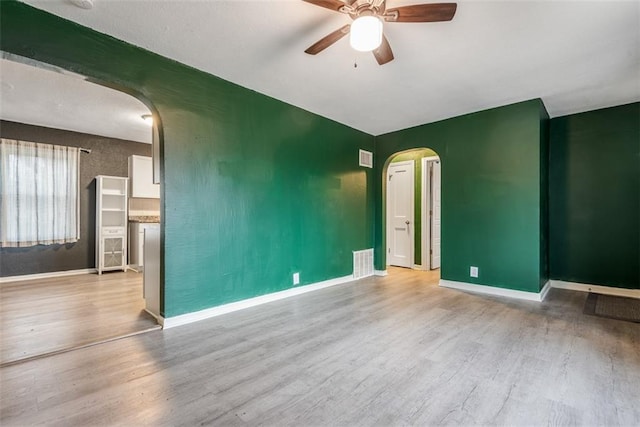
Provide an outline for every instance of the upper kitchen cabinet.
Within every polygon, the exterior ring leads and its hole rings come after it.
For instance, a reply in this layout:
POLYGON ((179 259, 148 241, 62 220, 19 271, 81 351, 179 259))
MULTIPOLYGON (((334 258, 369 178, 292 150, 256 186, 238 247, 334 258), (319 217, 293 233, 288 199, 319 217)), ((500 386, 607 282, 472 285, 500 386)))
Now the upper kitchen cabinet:
POLYGON ((153 184, 153 163, 151 157, 133 155, 129 157, 129 165, 130 197, 137 198, 151 198, 160 199, 160 184, 153 184))

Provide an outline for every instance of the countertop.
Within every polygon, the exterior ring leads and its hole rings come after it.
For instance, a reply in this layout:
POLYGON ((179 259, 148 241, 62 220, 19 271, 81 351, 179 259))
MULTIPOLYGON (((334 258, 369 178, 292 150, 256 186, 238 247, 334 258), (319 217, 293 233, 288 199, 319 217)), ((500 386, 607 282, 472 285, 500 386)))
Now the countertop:
POLYGON ((160 223, 160 217, 158 216, 128 216, 128 221, 132 223, 160 223))

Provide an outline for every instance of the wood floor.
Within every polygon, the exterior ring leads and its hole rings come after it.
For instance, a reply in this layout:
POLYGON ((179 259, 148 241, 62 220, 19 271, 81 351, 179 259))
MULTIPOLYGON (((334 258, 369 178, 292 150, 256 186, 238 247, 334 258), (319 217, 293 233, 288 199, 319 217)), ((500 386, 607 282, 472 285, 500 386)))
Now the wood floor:
POLYGON ((370 425, 551 425, 636 426, 640 424, 640 324, 583 315, 586 293, 552 289, 543 303, 476 295, 434 286, 432 275, 395 269, 389 276, 364 279, 167 330, 153 332, 0 369, 1 391, 1 425, 208 425, 339 426, 370 425))
POLYGON ((147 330, 159 328, 152 316, 143 311, 144 301, 142 294, 142 275, 132 272, 114 272, 101 275, 91 274, 6 283, 0 284, 0 366, 45 354, 88 345, 94 343, 147 330))

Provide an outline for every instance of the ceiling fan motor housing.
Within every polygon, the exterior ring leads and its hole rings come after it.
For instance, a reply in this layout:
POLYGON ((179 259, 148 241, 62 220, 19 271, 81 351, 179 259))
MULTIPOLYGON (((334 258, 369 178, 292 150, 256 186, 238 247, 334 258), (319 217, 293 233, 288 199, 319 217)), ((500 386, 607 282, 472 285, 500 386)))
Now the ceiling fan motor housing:
POLYGON ((384 6, 385 1, 379 2, 363 0, 357 0, 351 4, 350 8, 347 12, 354 21, 357 17, 364 16, 376 15, 378 16, 383 14, 385 9, 384 6))
MULTIPOLYGON (((386 9, 386 0, 302 0, 304 1, 337 12, 348 14, 355 22, 359 17, 374 16, 380 20, 380 28, 381 42, 379 46, 371 50, 379 65, 386 64, 394 59, 393 53, 386 37, 382 34, 381 27, 382 21, 399 23, 414 22, 420 23, 429 22, 440 22, 452 20, 457 8, 457 3, 439 3, 417 4, 386 9)), ((306 54, 315 55, 333 44, 349 33, 351 25, 348 24, 321 39, 305 50, 306 54)), ((353 40, 351 44, 355 48, 353 40)))

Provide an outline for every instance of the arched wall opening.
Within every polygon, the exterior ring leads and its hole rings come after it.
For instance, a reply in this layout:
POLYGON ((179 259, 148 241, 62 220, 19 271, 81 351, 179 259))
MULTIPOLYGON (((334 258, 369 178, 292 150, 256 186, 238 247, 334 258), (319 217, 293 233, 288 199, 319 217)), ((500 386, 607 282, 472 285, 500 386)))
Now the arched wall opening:
POLYGON ((143 94, 126 86, 108 81, 83 75, 76 70, 69 69, 36 59, 1 51, 1 62, 11 74, 3 76, 3 88, 10 96, 3 97, 3 119, 18 121, 26 124, 108 137, 126 141, 149 143, 151 147, 150 154, 153 161, 152 175, 153 183, 160 185, 161 199, 162 202, 162 181, 164 134, 161 116, 154 104, 143 94), (16 89, 13 84, 7 82, 15 72, 22 72, 27 77, 21 77, 20 84, 25 87, 28 78, 42 79, 46 82, 32 82, 35 87, 43 91, 50 90, 55 84, 62 87, 53 94, 47 94, 41 97, 25 95, 23 88, 16 89), (21 97, 28 98, 16 107, 31 110, 13 118, 15 108, 8 108, 21 97), (145 115, 151 115, 152 119, 151 125, 143 119, 145 115), (41 118, 44 114, 54 117, 43 122, 41 118), (115 125, 101 126, 101 122, 112 121, 115 125), (81 103, 80 107, 64 105, 74 103, 81 103), (114 130, 116 126, 127 128, 122 131, 114 130), (107 104, 107 109, 100 109, 102 103, 107 104), (134 98, 130 101, 122 101, 128 97, 134 98), (108 111, 108 107, 119 111, 108 111), (87 113, 88 109, 97 111, 87 113))
MULTIPOLYGON (((2 137, 6 139, 80 148, 78 174, 78 211, 80 236, 77 242, 57 245, 41 245, 1 249, 3 276, 0 281, 25 283, 25 280, 37 281, 52 277, 74 275, 78 280, 59 280, 61 285, 70 287, 72 283, 82 282, 82 275, 96 271, 99 256, 98 243, 101 239, 97 230, 97 199, 96 176, 103 175, 121 177, 131 176, 127 159, 134 156, 152 158, 154 162, 153 172, 155 183, 161 184, 163 129, 159 113, 151 101, 137 91, 122 85, 86 76, 75 70, 36 59, 1 51, 2 57, 3 74, 3 99, 3 128, 2 137), (145 123, 142 116, 150 113, 154 119, 153 127, 145 123), (113 121, 117 126, 99 126, 102 121, 113 121), (14 113, 20 109, 25 110, 22 115, 14 113), (80 96, 87 102, 77 102, 80 96), (38 96, 38 90, 45 92, 42 96, 38 96), (4 268, 9 262, 12 268, 4 268), (48 89, 57 93, 46 93, 48 89)), ((142 287, 143 274, 139 275, 130 280, 136 292, 128 292, 126 283, 121 285, 122 308, 101 319, 99 329, 95 324, 90 331, 64 331, 61 338, 52 331, 50 343, 45 336, 35 345, 24 336, 24 348, 2 355, 2 363, 76 347, 78 338, 84 344, 144 330, 154 323, 151 317, 139 313, 145 306, 142 287)), ((130 219, 134 202, 130 192, 121 213, 115 212, 117 216, 124 215, 123 232, 118 234, 126 254, 120 258, 124 264, 119 270, 129 270, 131 266, 130 219)), ((157 281, 151 285, 156 296, 154 317, 160 316, 160 307, 163 302, 161 275, 162 259, 157 259, 157 281)), ((103 295, 97 286, 91 286, 96 290, 86 302, 84 310, 91 311, 96 304, 106 311, 111 300, 103 295)), ((59 300, 48 310, 44 305, 47 295, 39 300, 36 292, 27 297, 40 304, 32 309, 53 313, 62 310, 70 300, 59 300)), ((92 324, 84 317, 76 317, 76 311, 70 310, 59 319, 79 324, 92 324)), ((163 197, 148 204, 138 195, 137 200, 139 210, 149 205, 158 213, 162 210, 163 197)), ((34 283, 33 292, 51 290, 44 284, 34 283)), ((84 286, 79 298, 90 296, 89 286, 84 286)), ((96 279, 86 279, 87 284, 93 285, 100 281, 96 279)), ((38 323, 32 323, 33 330, 41 331, 38 323)), ((110 203, 119 197, 111 194, 110 203)))
MULTIPOLYGON (((540 292, 547 276, 545 272, 545 242, 546 236, 544 222, 545 179, 546 151, 544 124, 545 111, 539 100, 532 100, 406 129, 376 137, 376 153, 380 160, 376 170, 376 200, 382 197, 382 180, 384 160, 394 153, 423 146, 435 149, 442 161, 442 254, 441 281, 475 284, 535 293, 540 292)), ((384 245, 386 239, 383 234, 382 205, 376 202, 375 267, 378 271, 385 269, 384 245)))
POLYGON ((440 269, 440 189, 441 185, 440 158, 432 148, 412 148, 394 153, 387 157, 382 170, 382 185, 381 200, 383 248, 383 266, 393 265, 420 270, 440 269))
POLYGON ((12 53, 39 59, 100 81, 133 89, 151 101, 162 116, 163 234, 163 326, 191 320, 195 317, 180 317, 225 304, 349 275, 353 272, 353 252, 374 246, 374 173, 363 173, 354 155, 360 149, 374 151, 375 138, 365 133, 245 88, 18 2, 8 2, 2 12, 2 49, 12 53), (298 272, 300 283, 294 286, 292 278, 298 272))

